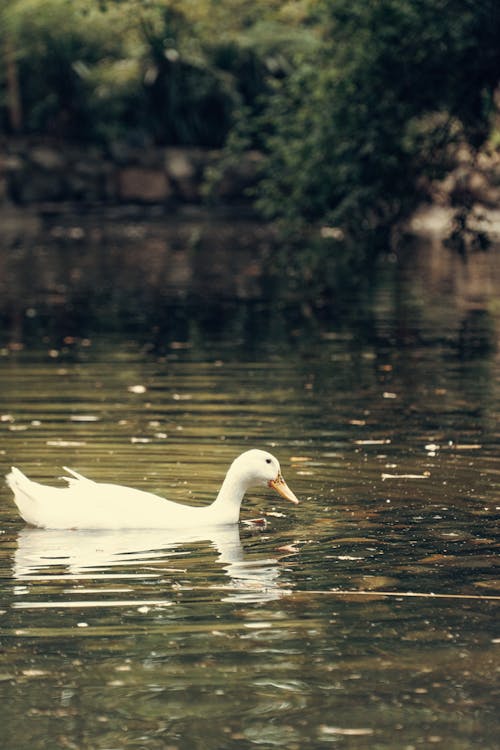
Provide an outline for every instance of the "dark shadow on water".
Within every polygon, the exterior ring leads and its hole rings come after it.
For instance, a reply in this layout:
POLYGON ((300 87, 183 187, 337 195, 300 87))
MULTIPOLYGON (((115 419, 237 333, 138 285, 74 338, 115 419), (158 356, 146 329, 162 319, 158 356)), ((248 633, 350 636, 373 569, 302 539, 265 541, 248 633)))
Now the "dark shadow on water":
POLYGON ((132 337, 148 352, 161 358, 185 347, 204 354, 212 341, 221 341, 251 357, 254 352, 281 353, 293 348, 313 346, 326 335, 347 336, 357 343, 389 347, 447 344, 452 329, 456 351, 465 359, 487 355, 496 349, 496 330, 488 302, 500 284, 492 254, 476 259, 469 267, 436 241, 409 240, 396 256, 385 257, 364 273, 345 261, 346 250, 332 245, 325 256, 324 273, 317 256, 308 264, 306 250, 295 252, 280 247, 274 231, 244 216, 218 217, 200 213, 193 216, 168 220, 123 215, 47 216, 33 226, 21 216, 14 227, 0 233, 0 320, 3 334, 0 345, 8 349, 42 346, 71 351, 77 343, 106 333, 132 337), (446 319, 443 302, 454 312, 446 319))
POLYGON ((11 226, 0 229, 0 318, 12 341, 18 343, 30 338, 50 336, 53 340, 94 335, 98 332, 141 332, 161 335, 174 341, 187 341, 192 335, 190 324, 194 319, 201 332, 226 335, 234 326, 238 337, 253 338, 255 326, 259 326, 259 336, 267 336, 265 321, 269 316, 286 318, 289 329, 301 325, 314 314, 329 321, 336 320, 344 325, 363 317, 374 284, 352 280, 350 270, 339 268, 334 290, 329 289, 325 299, 325 275, 311 276, 311 269, 300 250, 283 252, 274 230, 244 216, 218 217, 201 212, 188 217, 163 219, 144 218, 128 215, 45 216, 33 225, 21 214, 11 226))

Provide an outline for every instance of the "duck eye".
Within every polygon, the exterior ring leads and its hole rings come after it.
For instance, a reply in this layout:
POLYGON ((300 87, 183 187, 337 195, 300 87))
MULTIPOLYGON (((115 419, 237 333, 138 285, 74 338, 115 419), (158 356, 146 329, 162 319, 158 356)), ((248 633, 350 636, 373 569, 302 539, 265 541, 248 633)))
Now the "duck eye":
POLYGON ((271 464, 271 462, 272 462, 270 458, 267 458, 266 461, 267 464, 271 464))

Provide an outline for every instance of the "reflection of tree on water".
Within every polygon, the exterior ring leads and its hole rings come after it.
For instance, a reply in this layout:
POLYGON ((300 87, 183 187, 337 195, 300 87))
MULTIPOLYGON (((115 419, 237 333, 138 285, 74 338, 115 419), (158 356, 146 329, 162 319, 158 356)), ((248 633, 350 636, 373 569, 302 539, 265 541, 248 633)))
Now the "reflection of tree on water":
POLYGON ((48 530, 25 528, 18 533, 18 543, 13 562, 13 574, 16 579, 22 581, 38 580, 42 578, 77 582, 83 578, 94 579, 105 587, 106 583, 117 578, 127 579, 157 577, 163 588, 165 576, 172 577, 172 583, 177 583, 180 574, 185 580, 193 573, 192 579, 185 582, 185 588, 196 587, 200 572, 198 565, 187 570, 179 560, 188 561, 193 546, 209 542, 218 557, 204 561, 213 580, 203 578, 200 585, 227 590, 226 600, 267 601, 278 598, 287 592, 281 586, 279 579, 280 573, 276 559, 266 557, 258 560, 246 560, 237 525, 195 532, 181 530, 173 532, 162 530, 84 531, 48 530), (229 580, 218 586, 217 566, 221 566, 229 580))
POLYGON ((273 240, 271 230, 260 230, 255 222, 234 215, 229 222, 204 215, 189 220, 149 221, 144 217, 61 217, 30 234, 23 231, 24 216, 18 216, 18 231, 7 236, 1 231, 0 236, 5 252, 0 259, 0 316, 19 342, 31 334, 47 334, 47 329, 59 336, 88 336, 95 328, 118 331, 145 326, 166 328, 175 340, 183 340, 182 331, 192 301, 201 299, 203 311, 223 301, 246 301, 262 299, 264 259, 273 240))

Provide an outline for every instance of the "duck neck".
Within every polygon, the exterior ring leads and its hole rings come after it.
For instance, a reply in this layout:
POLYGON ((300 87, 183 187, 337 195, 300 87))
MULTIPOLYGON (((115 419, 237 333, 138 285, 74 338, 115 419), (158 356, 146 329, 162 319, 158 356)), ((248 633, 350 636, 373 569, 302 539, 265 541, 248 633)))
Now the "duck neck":
POLYGON ((212 505, 213 510, 219 514, 224 514, 224 523, 237 523, 239 519, 240 508, 243 497, 247 488, 240 478, 230 468, 225 478, 217 496, 212 505))

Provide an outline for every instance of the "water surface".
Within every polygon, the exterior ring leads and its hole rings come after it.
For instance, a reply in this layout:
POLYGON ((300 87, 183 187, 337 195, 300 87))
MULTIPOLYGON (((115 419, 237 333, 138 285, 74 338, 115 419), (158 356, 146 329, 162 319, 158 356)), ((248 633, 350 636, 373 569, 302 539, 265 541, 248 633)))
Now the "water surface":
POLYGON ((121 482, 185 502, 204 505, 214 497, 230 460, 241 451, 254 446, 273 450, 301 504, 295 507, 267 491, 251 491, 243 503, 240 527, 192 532, 48 531, 27 528, 19 519, 6 487, 0 494, 0 710, 3 747, 7 750, 50 748, 128 749, 363 748, 391 750, 438 747, 454 750, 498 748, 500 574, 498 568, 500 362, 497 353, 498 322, 491 298, 465 306, 454 290, 439 293, 417 276, 396 281, 390 273, 371 309, 370 326, 303 320, 299 326, 275 310, 239 303, 215 330, 189 317, 178 327, 129 335, 72 330, 67 336, 50 333, 16 342, 11 330, 5 338, 0 363, 0 455, 3 474, 12 463, 39 481, 57 484, 64 464, 96 480, 121 482))

